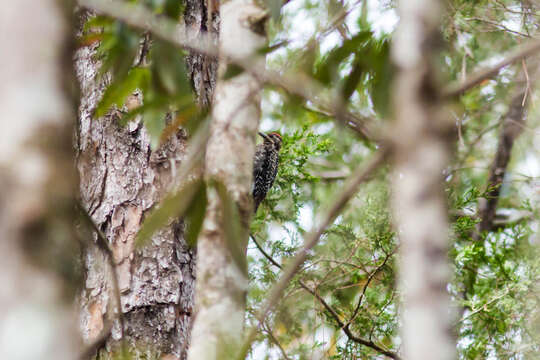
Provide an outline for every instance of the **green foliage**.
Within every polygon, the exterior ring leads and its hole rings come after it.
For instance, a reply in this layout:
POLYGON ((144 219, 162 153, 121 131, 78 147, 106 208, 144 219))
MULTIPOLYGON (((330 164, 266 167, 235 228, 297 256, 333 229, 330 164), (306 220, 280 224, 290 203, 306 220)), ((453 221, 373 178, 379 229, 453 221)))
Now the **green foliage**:
POLYGON ((118 108, 122 107, 127 97, 133 93, 136 89, 140 89, 143 91, 148 88, 150 72, 146 69, 140 68, 134 68, 129 70, 126 76, 113 82, 106 90, 96 110, 95 115, 97 117, 103 117, 109 109, 114 105, 118 108))
POLYGON ((185 239, 189 246, 194 247, 196 243, 198 236, 202 228, 203 223, 207 205, 207 193, 206 186, 201 186, 196 194, 189 210, 184 217, 184 221, 186 222, 185 239))
MULTIPOLYGON (((184 52, 167 42, 157 39, 150 39, 147 35, 109 18, 98 16, 89 20, 85 25, 81 43, 92 43, 100 40, 97 55, 102 61, 101 76, 108 74, 112 79, 103 96, 94 115, 96 119, 105 116, 112 107, 125 112, 120 119, 122 126, 140 114, 151 137, 151 145, 154 150, 166 139, 166 113, 195 106, 191 85, 186 72, 184 52), (128 96, 137 90, 143 94, 143 105, 125 110, 124 105, 128 96), (143 55, 141 51, 142 47, 148 49, 143 55)), ((164 1, 149 1, 145 3, 157 14, 163 14, 172 19, 178 19, 183 9, 182 2, 171 0, 164 1)), ((199 118, 197 112, 189 111, 190 115, 184 122, 199 118)))
MULTIPOLYGON (((455 274, 448 288, 457 314, 455 330, 460 359, 511 359, 534 358, 540 351, 540 314, 537 295, 540 264, 537 247, 538 201, 533 183, 536 179, 516 175, 525 158, 538 157, 534 131, 525 131, 514 147, 511 164, 503 183, 499 207, 529 211, 532 215, 514 223, 503 224, 484 234, 477 234, 479 204, 491 193, 486 179, 496 149, 498 132, 523 64, 504 68, 500 74, 460 96, 447 110, 459 128, 455 144, 455 157, 445 173, 451 228, 450 259, 455 274)), ((325 234, 267 321, 273 336, 263 329, 257 340, 276 351, 275 337, 290 359, 378 359, 382 356, 372 349, 347 338, 334 316, 298 284, 298 278, 315 290, 357 337, 370 340, 386 349, 397 351, 400 345, 399 330, 400 293, 396 288, 396 253, 399 247, 390 212, 389 173, 383 168, 363 187, 325 234)), ((353 10, 354 2, 299 0, 283 6, 280 0, 267 0, 272 19, 268 28, 269 44, 259 51, 267 56, 267 67, 279 73, 298 74, 311 78, 323 87, 320 98, 340 96, 340 108, 373 117, 373 124, 383 124, 382 119, 390 116, 392 74, 389 37, 374 24, 378 18, 392 13, 393 2, 377 2, 377 14, 370 14, 372 6, 366 0, 353 10)), ((322 204, 330 203, 343 186, 346 177, 372 154, 377 145, 362 141, 314 104, 276 88, 268 88, 264 91, 262 128, 279 130, 284 140, 276 182, 251 223, 251 232, 275 260, 284 264, 302 244, 304 234, 311 229, 322 204)), ((142 40, 142 33, 104 17, 95 17, 87 23, 81 43, 100 41, 99 55, 103 63, 102 73, 113 78, 96 112, 96 117, 104 116, 112 106, 125 112, 120 121, 124 124, 140 114, 156 148, 180 124, 194 133, 204 115, 197 111, 184 65, 185 53, 158 39, 154 39, 145 63, 136 59, 142 40), (124 111, 125 100, 136 88, 144 94, 142 106, 124 111), (165 112, 174 112, 171 122, 166 121, 165 112)), ((534 5, 514 1, 451 0, 441 28, 445 47, 435 66, 440 70, 440 83, 460 79, 489 60, 512 49, 530 29, 536 27, 534 5), (515 32, 506 31, 501 25, 517 27, 515 32)), ((225 206, 227 240, 238 266, 247 270, 251 281, 248 296, 249 322, 281 272, 250 245, 247 265, 234 239, 239 239, 239 213, 223 184, 196 182, 167 197, 159 208, 148 213, 138 238, 141 244, 163 225, 185 214, 188 243, 193 244, 200 230, 206 206, 206 191, 216 191, 225 206)), ((156 13, 176 20, 182 12, 181 2, 149 0, 142 2, 156 13)), ((528 129, 538 128, 537 104, 530 109, 528 129)), ((244 73, 239 66, 228 65, 225 77, 230 78, 244 73)))
MULTIPOLYGON (((138 248, 142 247, 146 242, 150 240, 151 236, 156 232, 172 221, 181 217, 185 214, 188 209, 201 211, 197 207, 192 206, 194 201, 200 201, 205 194, 204 188, 205 184, 200 179, 186 184, 179 191, 171 193, 161 202, 159 207, 153 209, 146 217, 137 235, 136 244, 138 248)), ((200 220, 192 220, 197 224, 200 220)))

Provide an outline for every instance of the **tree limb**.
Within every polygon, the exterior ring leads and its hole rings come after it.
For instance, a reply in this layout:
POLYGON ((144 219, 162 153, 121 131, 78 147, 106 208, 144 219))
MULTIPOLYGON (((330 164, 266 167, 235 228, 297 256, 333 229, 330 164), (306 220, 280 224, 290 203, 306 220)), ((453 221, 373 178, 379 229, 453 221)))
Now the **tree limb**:
POLYGON ((515 94, 504 118, 503 125, 495 157, 491 165, 489 173, 486 197, 479 205, 478 215, 481 220, 477 228, 477 232, 473 235, 473 239, 478 240, 481 233, 486 231, 490 231, 493 225, 494 220, 502 183, 507 171, 514 142, 522 131, 522 126, 525 121, 525 114, 526 107, 522 102, 524 98, 526 89, 515 94))
POLYGON ((447 98, 455 97, 461 95, 468 90, 474 87, 483 81, 497 75, 501 69, 519 60, 532 55, 540 50, 540 39, 536 39, 525 43, 511 52, 503 59, 499 61, 492 66, 482 69, 480 69, 470 75, 463 81, 457 81, 444 88, 442 92, 442 97, 447 98))

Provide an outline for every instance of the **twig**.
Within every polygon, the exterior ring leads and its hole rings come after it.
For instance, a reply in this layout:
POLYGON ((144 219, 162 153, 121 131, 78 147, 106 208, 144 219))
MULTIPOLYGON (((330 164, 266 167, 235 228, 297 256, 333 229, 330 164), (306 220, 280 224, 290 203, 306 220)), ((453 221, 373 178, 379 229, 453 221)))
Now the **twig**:
POLYGON ((465 81, 456 82, 451 84, 443 90, 442 95, 445 98, 451 98, 460 95, 485 80, 497 75, 500 70, 506 66, 540 51, 540 39, 534 39, 520 46, 508 54, 504 59, 489 67, 475 71, 473 74, 469 75, 465 81))
POLYGON ((478 17, 473 17, 466 20, 472 21, 476 21, 485 23, 503 31, 516 35, 528 38, 532 37, 528 34, 527 34, 517 31, 511 29, 498 22, 493 21, 491 20, 478 17))
POLYGON ((525 59, 522 59, 521 61, 524 74, 526 81, 526 87, 524 96, 522 102, 522 106, 525 106, 528 94, 531 92, 531 84, 527 68, 526 64, 525 59))
MULTIPOLYGON (((354 335, 350 329, 350 321, 346 324, 343 323, 337 313, 315 290, 311 288, 301 280, 298 280, 299 285, 305 290, 315 297, 321 304, 328 311, 339 327, 345 334, 352 341, 371 348, 380 353, 393 359, 399 359, 399 356, 395 353, 380 347, 370 340, 366 340, 354 335)), ((251 236, 256 246, 263 256, 275 266, 282 270, 282 267, 272 256, 268 254, 256 240, 255 237, 251 236)), ((384 264, 388 258, 391 254, 386 257, 384 264)), ((270 336, 273 335, 269 333, 270 336)))
POLYGON ((355 319, 358 314, 360 308, 367 289, 370 283, 374 277, 386 264, 389 258, 393 255, 394 255, 395 251, 391 252, 393 253, 386 254, 386 256, 384 260, 369 276, 366 282, 363 287, 362 292, 359 299, 356 307, 353 313, 346 325, 347 326, 349 326, 351 322, 355 319))
MULTIPOLYGON (((493 230, 496 211, 500 195, 501 186, 509 163, 514 142, 521 132, 521 128, 516 124, 523 124, 525 121, 525 108, 522 104, 524 97, 523 90, 516 93, 513 97, 506 114, 503 119, 503 127, 500 136, 495 157, 490 167, 486 194, 484 199, 480 199, 478 203, 478 210, 477 215, 480 220, 471 236, 474 241, 480 241, 482 233, 493 230)), ((466 284, 475 284, 478 274, 478 267, 473 265, 466 284)), ((462 295, 464 299, 468 299, 468 286, 465 286, 462 295)), ((462 314, 465 310, 464 307, 461 310, 462 314)))
POLYGON ((254 236, 250 234, 251 237, 256 246, 263 256, 272 264, 280 269, 282 269, 282 265, 281 265, 270 255, 266 252, 258 242, 254 236))
POLYGON ((281 345, 277 338, 274 335, 266 322, 264 327, 269 337, 272 341, 280 350, 285 360, 290 360, 290 359, 287 355, 285 350, 281 345))
MULTIPOLYGON (((301 266, 307 258, 310 250, 315 246, 326 229, 342 211, 348 202, 357 191, 359 185, 365 181, 373 171, 375 171, 383 162, 389 153, 388 148, 382 148, 368 163, 364 168, 360 168, 352 175, 342 191, 337 197, 337 199, 326 212, 321 216, 321 220, 314 230, 307 235, 302 249, 298 251, 297 255, 289 262, 281 277, 274 285, 271 289, 268 297, 256 317, 257 321, 262 324, 268 313, 275 305, 287 287, 290 281, 299 270, 301 266)), ((239 354, 238 359, 245 359, 250 347, 256 336, 257 326, 254 326, 248 333, 239 354)))
POLYGON ((459 323, 460 323, 480 312, 485 311, 487 311, 487 306, 500 299, 504 297, 510 292, 511 288, 507 288, 502 294, 490 300, 480 307, 476 309, 473 309, 472 312, 461 318, 458 322, 459 323))

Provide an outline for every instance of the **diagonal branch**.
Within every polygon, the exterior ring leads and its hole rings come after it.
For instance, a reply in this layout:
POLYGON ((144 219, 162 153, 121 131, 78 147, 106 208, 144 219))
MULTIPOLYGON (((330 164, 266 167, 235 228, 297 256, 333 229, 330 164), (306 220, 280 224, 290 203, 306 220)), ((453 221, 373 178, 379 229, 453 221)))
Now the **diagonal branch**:
POLYGON ((287 355, 286 351, 273 333, 269 326, 265 322, 264 327, 264 328, 269 337, 274 344, 278 347, 282 354, 284 359, 286 360, 290 360, 290 359, 287 355))
MULTIPOLYGON (((306 236, 303 248, 299 250, 297 254, 288 264, 285 268, 281 277, 274 285, 271 289, 269 295, 256 317, 257 321, 262 324, 270 310, 275 306, 290 282, 307 258, 310 250, 317 244, 327 227, 332 224, 335 219, 342 211, 348 202, 356 193, 360 184, 367 180, 370 176, 384 161, 389 153, 388 148, 382 148, 368 163, 365 167, 358 169, 349 179, 344 188, 330 208, 321 216, 317 226, 306 236)), ((255 338, 258 326, 254 326, 248 333, 244 344, 237 359, 244 359, 248 352, 251 344, 255 338)))
POLYGON ((479 204, 479 216, 481 220, 478 226, 478 232, 472 237, 476 237, 483 232, 491 230, 494 220, 502 183, 508 167, 514 142, 522 131, 522 126, 525 122, 526 108, 522 103, 527 90, 523 90, 514 95, 508 111, 505 116, 495 157, 489 171, 488 189, 485 200, 479 204))
POLYGON ((540 50, 540 39, 536 39, 525 43, 511 52, 503 59, 499 61, 492 66, 479 70, 470 75, 463 81, 454 82, 442 90, 442 95, 445 98, 452 98, 460 95, 479 84, 483 81, 497 75, 501 69, 517 61, 532 55, 540 50))

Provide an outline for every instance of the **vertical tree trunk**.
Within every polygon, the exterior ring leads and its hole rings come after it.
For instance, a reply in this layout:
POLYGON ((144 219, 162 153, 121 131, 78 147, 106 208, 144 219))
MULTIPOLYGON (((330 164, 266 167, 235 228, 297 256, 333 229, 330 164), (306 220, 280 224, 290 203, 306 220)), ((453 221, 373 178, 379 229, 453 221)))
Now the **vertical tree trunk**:
MULTIPOLYGON (((208 204, 202 232, 198 240, 197 282, 196 287, 196 312, 192 341, 188 356, 189 360, 203 360, 231 358, 241 342, 243 330, 247 287, 247 270, 244 266, 250 217, 253 210, 251 199, 252 167, 256 133, 260 116, 260 104, 259 95, 261 85, 253 75, 245 73, 230 79, 220 78, 216 89, 210 138, 207 146, 206 161, 206 178, 209 185, 208 204), (234 219, 222 195, 218 195, 214 183, 224 184, 239 214, 239 219, 234 219), (241 229, 234 239, 227 231, 227 226, 236 221, 241 229)), ((256 50, 265 45, 265 35, 263 30, 265 13, 253 0, 232 0, 222 3, 220 8, 221 24, 219 47, 220 51, 237 55, 240 60, 256 57, 256 50)), ((264 58, 256 58, 258 66, 264 67, 264 58)), ((220 74, 224 74, 225 64, 221 64, 220 74)))
POLYGON ((435 45, 440 42, 438 30, 442 4, 435 0, 401 0, 399 4, 400 22, 393 43, 393 58, 398 70, 394 93, 396 121, 395 154, 395 176, 393 184, 393 198, 401 253, 400 284, 403 291, 402 326, 403 358, 408 360, 451 359, 455 357, 455 346, 452 335, 452 322, 449 297, 446 287, 450 278, 450 269, 447 262, 448 228, 445 200, 443 171, 448 161, 451 137, 448 131, 451 123, 442 117, 431 65, 436 54, 435 45))
MULTIPOLYGON (((92 119, 92 115, 110 79, 105 76, 101 81, 96 77, 100 64, 95 58, 96 45, 79 49, 76 55, 76 69, 81 88, 81 100, 77 141, 77 162, 80 178, 80 191, 82 205, 106 237, 114 257, 121 298, 125 339, 140 352, 170 355, 179 359, 185 358, 188 345, 193 303, 195 252, 185 243, 183 223, 179 221, 156 234, 145 248, 140 251, 134 251, 134 241, 146 211, 155 206, 172 185, 174 169, 178 168, 186 152, 186 134, 180 131, 155 151, 151 151, 149 137, 139 117, 124 128, 118 125, 116 113, 111 113, 99 119, 92 119)), ((115 320, 110 343, 120 339, 122 333, 118 316, 111 270, 104 254, 95 247, 90 247, 85 254, 86 280, 81 299, 82 313, 81 322, 85 341, 92 341, 101 335, 110 320, 115 320)), ((197 57, 197 61, 188 60, 188 67, 193 79, 198 97, 211 99, 215 80, 215 65, 201 65, 207 62, 205 58, 197 57), (201 85, 196 79, 206 79, 201 85)), ((197 26, 196 21, 201 19, 205 6, 203 0, 188 0, 186 11, 186 21, 192 26, 197 26)), ((142 101, 140 94, 133 94, 131 101, 142 101)))
POLYGON ((72 79, 69 27, 66 16, 72 9, 53 0, 21 0, 3 3, 0 13, 0 37, 2 41, 2 54, 0 58, 0 107, 2 128, 0 132, 0 252, 3 256, 0 265, 0 307, 0 358, 5 359, 49 359, 68 360, 77 358, 79 343, 72 305, 74 290, 65 280, 75 272, 72 254, 77 252, 77 243, 73 232, 74 214, 73 198, 75 181, 72 160, 73 99, 67 90, 72 79))

